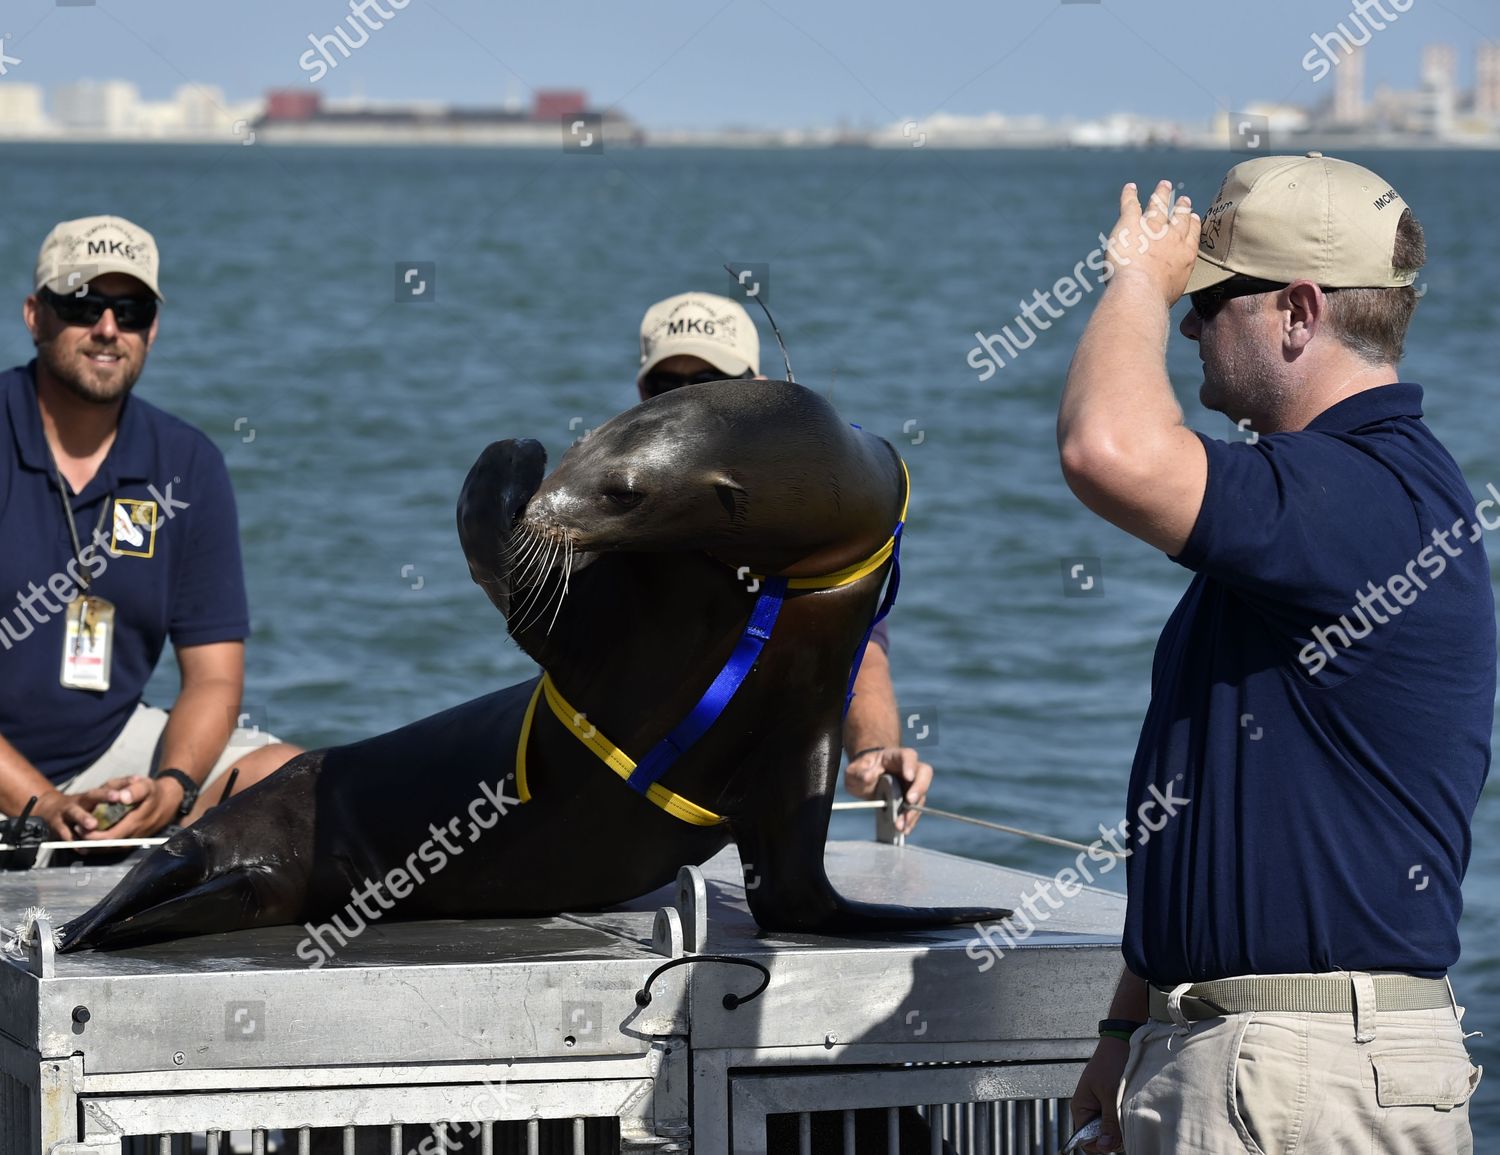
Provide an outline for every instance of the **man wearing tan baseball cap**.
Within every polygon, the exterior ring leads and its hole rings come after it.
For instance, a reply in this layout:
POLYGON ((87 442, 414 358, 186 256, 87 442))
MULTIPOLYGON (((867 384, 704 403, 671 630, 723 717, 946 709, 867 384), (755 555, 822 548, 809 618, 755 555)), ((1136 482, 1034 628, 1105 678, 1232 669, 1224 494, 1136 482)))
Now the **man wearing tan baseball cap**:
MULTIPOLYGON (((655 303, 646 312, 640 327, 640 365, 636 379, 642 401, 684 385, 760 377, 760 342, 754 322, 740 302, 714 294, 688 291, 655 303)), ((847 761, 844 786, 856 797, 873 798, 881 776, 892 775, 901 785, 905 799, 913 805, 923 804, 934 773, 916 749, 902 745, 900 718, 889 662, 888 618, 876 624, 855 679, 855 693, 843 726, 847 761)), ((909 832, 920 815, 910 810, 897 819, 900 832, 909 832)))
POLYGON ((115 273, 134 278, 159 300, 164 300, 158 285, 159 256, 155 239, 145 230, 118 216, 100 216, 60 223, 49 233, 40 250, 35 273, 36 289, 45 287, 57 293, 75 293, 85 284, 105 275, 115 273))
POLYGON ((636 382, 642 400, 687 384, 738 378, 751 379, 759 374, 760 350, 758 332, 746 309, 737 301, 710 293, 687 292, 659 301, 647 310, 640 327, 640 362, 636 382))
POLYGON ((1064 477, 1086 506, 1196 575, 1161 635, 1127 799, 1128 896, 1121 981, 1071 1105, 1076 1125, 1098 1117, 1102 1131, 1083 1151, 1355 1150, 1448 1151, 1472 1150, 1467 1105, 1476 1083, 1447 971, 1454 964, 1473 814, 1489 766, 1496 670, 1494 605, 1482 533, 1500 527, 1500 490, 1476 506, 1455 461, 1422 420, 1422 388, 1398 375, 1425 255, 1424 231, 1394 185, 1363 166, 1317 154, 1255 158, 1232 169, 1203 217, 1164 180, 1143 212, 1135 185, 1123 189, 1111 251, 1138 253, 1115 271, 1078 348, 1061 401, 1058 434, 1064 477), (1187 429, 1165 368, 1171 309, 1186 294, 1192 303, 1179 328, 1201 354, 1203 405, 1226 414, 1244 435, 1227 443, 1187 429))
POLYGON ((159 330, 159 251, 150 232, 118 216, 100 216, 60 223, 44 240, 23 312, 37 358, 0 375, 0 589, 15 592, 14 605, 0 604, 0 814, 29 813, 63 840, 144 837, 193 821, 224 793, 202 789, 235 766, 240 788, 265 777, 298 751, 261 733, 237 730, 248 622, 234 499, 223 457, 204 434, 132 393, 159 330), (143 689, 167 640, 173 642, 182 685, 171 713, 143 704, 143 689))

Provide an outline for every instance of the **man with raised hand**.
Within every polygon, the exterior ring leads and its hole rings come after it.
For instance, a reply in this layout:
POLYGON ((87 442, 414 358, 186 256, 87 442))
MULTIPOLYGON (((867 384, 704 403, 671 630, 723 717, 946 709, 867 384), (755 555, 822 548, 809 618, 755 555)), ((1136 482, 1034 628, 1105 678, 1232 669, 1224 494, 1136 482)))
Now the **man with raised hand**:
POLYGON ((16 816, 36 797, 34 811, 60 840, 145 837, 197 819, 223 792, 206 788, 233 766, 241 789, 270 774, 297 751, 261 733, 238 729, 248 620, 234 499, 223 457, 203 433, 131 394, 158 332, 158 248, 150 233, 122 218, 107 216, 64 222, 52 230, 42 247, 23 315, 38 354, 31 363, 0 374, 0 591, 16 593, 0 620, 0 814, 16 816), (181 672, 181 691, 170 713, 143 704, 142 692, 169 638, 181 672), (93 811, 102 802, 133 806, 107 830, 93 811))
MULTIPOLYGON (((688 292, 654 303, 646 312, 640 328, 640 364, 637 377, 638 392, 642 400, 684 385, 736 379, 762 379, 759 364, 759 337, 752 318, 737 301, 710 293, 688 292)), ((845 774, 845 788, 858 798, 873 798, 881 776, 892 775, 902 786, 906 803, 923 804, 934 773, 914 748, 902 746, 900 718, 891 675, 887 624, 883 619, 871 635, 854 685, 855 694, 844 723, 844 746, 848 759, 845 774)), ((908 833, 921 815, 908 811, 897 818, 898 831, 908 833)))
POLYGON ((1422 420, 1422 389, 1397 375, 1426 249, 1421 228, 1395 188, 1365 168, 1316 154, 1253 159, 1232 169, 1203 220, 1163 181, 1143 213, 1135 186, 1125 187, 1113 246, 1132 257, 1116 271, 1081 341, 1062 397, 1058 433, 1064 475, 1080 501, 1196 574, 1161 635, 1129 790, 1128 814, 1154 794, 1181 799, 1174 818, 1130 846, 1123 976, 1073 1100, 1075 1124, 1102 1115, 1102 1135, 1083 1150, 1152 1153, 1263 1150, 1469 1152, 1468 1100, 1476 1083, 1447 974, 1459 955, 1457 928, 1474 811, 1489 766, 1496 665, 1494 605, 1476 508, 1457 465, 1422 420), (1251 431, 1245 442, 1224 443, 1187 430, 1164 366, 1171 308, 1186 292, 1193 305, 1179 327, 1203 359, 1202 403, 1251 431))

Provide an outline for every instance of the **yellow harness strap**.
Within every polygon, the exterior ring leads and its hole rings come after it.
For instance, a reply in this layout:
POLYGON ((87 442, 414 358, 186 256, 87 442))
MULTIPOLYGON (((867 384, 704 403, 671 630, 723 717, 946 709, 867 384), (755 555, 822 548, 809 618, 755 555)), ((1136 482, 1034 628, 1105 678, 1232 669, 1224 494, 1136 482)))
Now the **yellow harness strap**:
MULTIPOLYGON (((832 589, 852 584, 880 568, 891 556, 895 546, 894 533, 883 545, 867 558, 830 574, 809 577, 791 578, 787 579, 787 589, 832 589)), ((898 458, 902 469, 904 488, 903 502, 899 522, 905 524, 909 507, 910 487, 909 473, 903 459, 898 458)), ((759 580, 766 580, 766 575, 753 573, 749 577, 759 580)))
MULTIPOLYGON (((516 777, 519 798, 523 804, 531 799, 526 774, 526 753, 538 698, 544 695, 556 718, 623 780, 628 780, 636 765, 635 761, 608 739, 565 699, 548 674, 544 672, 530 700, 523 720, 516 758, 516 777)), ((651 802, 673 816, 694 825, 713 826, 725 821, 721 816, 656 783, 649 787, 645 796, 651 802)))
MULTIPOLYGON (((538 699, 544 696, 554 715, 590 750, 623 780, 628 781, 637 763, 606 737, 564 698, 548 674, 544 672, 529 702, 523 719, 516 755, 516 779, 519 799, 523 804, 530 800, 526 767, 526 755, 538 699)), ((827 575, 787 579, 787 589, 831 589, 849 585, 878 570, 892 556, 896 540, 894 533, 877 551, 864 560, 827 575)), ((669 814, 693 825, 712 826, 726 821, 721 816, 698 805, 658 783, 654 783, 647 788, 646 798, 669 814)), ((909 507, 910 479, 906 464, 901 460, 904 489, 900 523, 904 525, 909 507)), ((764 580, 766 575, 752 574, 754 578, 764 580)))

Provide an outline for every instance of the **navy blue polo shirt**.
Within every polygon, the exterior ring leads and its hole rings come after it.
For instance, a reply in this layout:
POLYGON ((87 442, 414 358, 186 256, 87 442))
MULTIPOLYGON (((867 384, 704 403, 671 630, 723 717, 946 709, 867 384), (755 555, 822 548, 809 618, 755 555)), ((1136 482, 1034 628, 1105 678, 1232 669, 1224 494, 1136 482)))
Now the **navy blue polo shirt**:
POLYGON ((135 709, 168 637, 177 648, 246 638, 249 630, 235 505, 226 466, 216 446, 199 430, 130 394, 122 405, 116 438, 95 478, 71 502, 84 558, 75 559, 37 403, 33 364, 0 374, 0 670, 0 733, 53 782, 63 782, 87 767, 108 748, 135 709), (60 680, 65 632, 64 604, 77 596, 79 577, 91 577, 90 591, 117 607, 109 690, 101 692, 62 687, 60 680))
POLYGON ((1253 444, 1203 439, 1208 456, 1207 490, 1199 517, 1178 562, 1197 574, 1164 629, 1155 654, 1152 697, 1133 767, 1127 815, 1131 838, 1124 954, 1131 971, 1160 985, 1256 973, 1392 970, 1440 976, 1459 958, 1460 887, 1470 856, 1470 824, 1489 766, 1496 672, 1494 604, 1482 532, 1500 526, 1500 490, 1476 504, 1454 460, 1421 420, 1421 387, 1397 383, 1361 393, 1326 410, 1303 431, 1266 435, 1253 444))

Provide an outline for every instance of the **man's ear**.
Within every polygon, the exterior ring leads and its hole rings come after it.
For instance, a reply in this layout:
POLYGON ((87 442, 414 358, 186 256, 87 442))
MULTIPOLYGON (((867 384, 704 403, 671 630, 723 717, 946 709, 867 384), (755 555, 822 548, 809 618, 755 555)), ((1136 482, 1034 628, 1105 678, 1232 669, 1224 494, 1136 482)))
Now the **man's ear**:
POLYGON ((28 296, 23 303, 23 319, 32 338, 34 346, 40 344, 38 328, 40 323, 40 300, 33 294, 28 296))
POLYGON ((1299 351, 1305 348, 1318 333, 1325 318, 1327 299, 1317 285, 1310 281, 1298 281, 1290 285, 1284 291, 1288 315, 1287 332, 1287 341, 1295 349, 1299 351))

